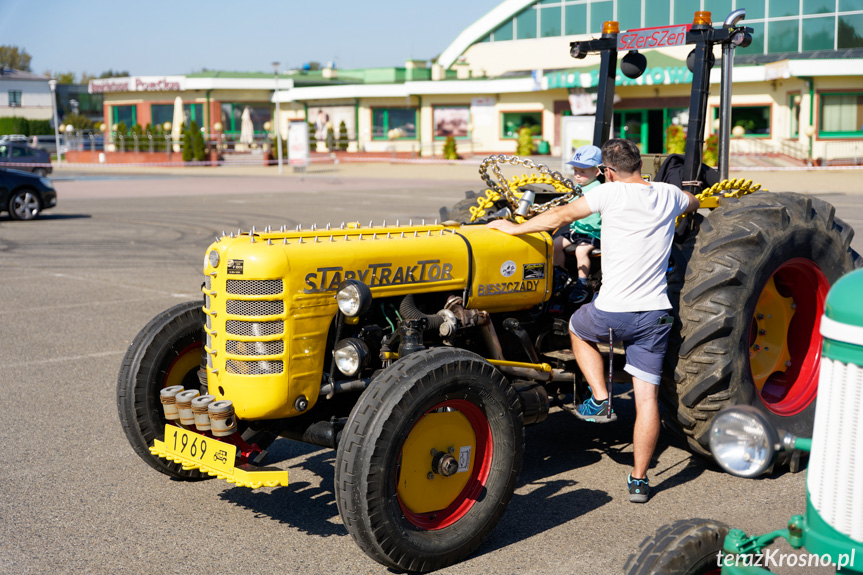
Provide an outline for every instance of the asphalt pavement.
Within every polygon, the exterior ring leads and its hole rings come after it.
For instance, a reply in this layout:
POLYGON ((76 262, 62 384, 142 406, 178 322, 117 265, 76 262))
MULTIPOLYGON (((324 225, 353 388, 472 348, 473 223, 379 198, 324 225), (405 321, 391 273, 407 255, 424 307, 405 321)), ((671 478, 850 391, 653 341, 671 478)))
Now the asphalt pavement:
MULTIPOLYGON (((54 173, 60 204, 33 222, 16 222, 0 215, 0 401, 5 414, 0 441, 8 456, 0 476, 0 573, 300 573, 305 574, 389 573, 355 546, 340 520, 333 495, 334 451, 282 440, 271 448, 271 462, 290 470, 290 486, 252 491, 217 480, 189 483, 171 480, 146 466, 129 447, 118 420, 114 387, 122 356, 133 337, 153 317, 174 304, 200 297, 201 265, 206 247, 220 231, 354 220, 434 220, 441 205, 453 205, 467 189, 481 190, 474 166, 414 166, 375 164, 278 177, 274 168, 98 171, 67 168, 54 173)), ((783 528, 791 516, 805 509, 805 475, 782 472, 755 480, 738 479, 720 472, 710 462, 691 455, 671 433, 664 429, 650 475, 655 494, 646 505, 630 504, 624 482, 632 461, 631 432, 634 415, 630 386, 620 385, 619 422, 601 427, 581 423, 565 412, 554 409, 545 423, 528 429, 525 465, 513 501, 488 540, 468 560, 440 572, 448 574, 619 574, 627 555, 660 526, 679 518, 709 517, 756 534, 783 528)), ((863 198, 856 186, 861 171, 762 173, 759 178, 792 190, 819 195, 836 205, 838 216, 863 231, 863 198)), ((863 250, 862 235, 852 245, 863 250)))

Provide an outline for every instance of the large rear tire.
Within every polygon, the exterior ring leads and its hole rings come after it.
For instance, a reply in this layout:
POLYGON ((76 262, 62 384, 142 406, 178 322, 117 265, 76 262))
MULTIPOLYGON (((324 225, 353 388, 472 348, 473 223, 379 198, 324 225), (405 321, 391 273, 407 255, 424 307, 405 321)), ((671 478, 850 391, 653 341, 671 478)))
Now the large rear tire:
POLYGON ((524 447, 522 416, 518 396, 501 373, 475 353, 449 348, 437 348, 414 353, 390 366, 374 379, 353 409, 338 447, 335 483, 338 506, 344 525, 364 552, 383 565, 402 570, 428 572, 456 563, 474 551, 494 527, 512 497, 521 466, 524 447))
POLYGON ((763 411, 777 427, 803 437, 811 437, 820 360, 821 338, 818 329, 828 289, 839 277, 860 266, 860 257, 849 247, 854 230, 834 215, 834 206, 816 198, 792 193, 756 193, 736 199, 725 199, 705 218, 697 217, 699 230, 673 249, 674 268, 669 280, 669 294, 679 319, 670 337, 661 396, 672 414, 672 423, 684 432, 693 451, 708 455, 708 434, 713 417, 724 407, 737 404, 750 404, 763 411))
POLYGON ((190 301, 175 306, 161 313, 147 324, 133 340, 123 360, 117 383, 117 403, 121 425, 134 451, 149 465, 160 472, 178 479, 189 480, 207 479, 208 475, 203 475, 197 470, 183 470, 180 464, 168 461, 152 454, 149 450, 155 439, 163 440, 165 424, 159 394, 162 388, 174 385, 181 385, 187 389, 200 389, 200 382, 197 374, 201 363, 204 318, 201 301, 190 301))
POLYGON ((653 535, 646 538, 641 544, 637 552, 629 556, 624 568, 625 575, 719 575, 721 568, 718 563, 719 555, 729 529, 727 525, 716 521, 701 519, 678 520, 662 527, 653 535))

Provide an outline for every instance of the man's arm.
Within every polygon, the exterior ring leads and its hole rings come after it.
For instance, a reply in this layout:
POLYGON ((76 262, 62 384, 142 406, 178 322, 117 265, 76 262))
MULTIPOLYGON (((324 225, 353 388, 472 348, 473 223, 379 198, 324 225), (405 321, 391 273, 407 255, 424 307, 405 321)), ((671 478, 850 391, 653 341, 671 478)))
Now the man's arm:
POLYGON ((487 227, 515 235, 544 231, 550 231, 590 215, 592 212, 583 196, 570 203, 557 207, 519 224, 506 220, 496 220, 488 223, 487 227))
POLYGON ((696 211, 700 206, 700 201, 692 194, 690 192, 681 190, 688 197, 689 203, 687 207, 683 213, 691 213, 696 211))

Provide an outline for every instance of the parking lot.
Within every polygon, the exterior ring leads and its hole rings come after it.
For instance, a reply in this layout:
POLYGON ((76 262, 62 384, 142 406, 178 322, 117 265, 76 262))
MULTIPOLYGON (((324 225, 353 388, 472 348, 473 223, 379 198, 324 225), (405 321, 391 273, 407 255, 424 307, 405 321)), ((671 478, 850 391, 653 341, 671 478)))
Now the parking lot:
MULTIPOLYGON (((54 174, 59 206, 32 222, 17 222, 0 215, 0 404, 5 412, 0 438, 7 455, 0 477, 0 573, 389 573, 359 550, 341 523, 333 494, 334 451, 282 440, 271 447, 270 462, 290 470, 290 486, 252 491, 215 480, 192 483, 172 481, 144 464, 128 445, 117 416, 115 387, 121 359, 131 339, 155 314, 177 303, 200 298, 201 266, 206 247, 224 230, 334 223, 353 220, 434 220, 440 206, 456 203, 467 189, 481 190, 475 167, 377 165, 278 177, 274 170, 164 170, 157 173, 59 170, 54 174)), ((618 424, 592 427, 555 408, 544 424, 528 428, 524 469, 512 503, 489 539, 467 561, 440 572, 457 574, 522 573, 548 574, 619 573, 628 554, 661 525, 680 518, 713 518, 756 534, 784 528, 789 517, 805 510, 805 474, 779 473, 753 481, 734 478, 685 450, 680 441, 664 429, 650 476, 655 494, 647 505, 630 504, 624 482, 632 462, 631 435, 634 410, 629 386, 621 385, 618 424)), ((863 252, 863 194, 855 191, 859 172, 763 173, 772 191, 787 189, 815 194, 834 204, 840 217, 859 230, 852 247, 863 252)))

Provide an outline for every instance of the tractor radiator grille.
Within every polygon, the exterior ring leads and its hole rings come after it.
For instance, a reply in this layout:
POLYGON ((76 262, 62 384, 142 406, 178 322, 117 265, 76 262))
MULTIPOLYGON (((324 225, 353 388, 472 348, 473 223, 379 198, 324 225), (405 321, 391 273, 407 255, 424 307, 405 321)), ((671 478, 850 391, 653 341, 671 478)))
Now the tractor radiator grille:
POLYGON ((284 349, 284 342, 280 340, 270 341, 258 341, 252 342, 229 340, 226 343, 226 351, 231 354, 245 356, 264 356, 277 355, 283 353, 284 349))
POLYGON ((230 359, 226 361, 226 371, 231 374, 248 375, 262 375, 279 374, 283 372, 283 363, 281 360, 275 361, 243 361, 230 359))
POLYGON ((812 504, 828 524, 841 533, 858 542, 863 542, 863 492, 863 423, 860 416, 863 406, 863 368, 822 357, 812 447, 808 469, 807 482, 812 504))
POLYGON ((283 289, 283 282, 281 279, 275 280, 238 280, 228 279, 226 289, 228 294, 250 296, 277 295, 282 293, 283 289))
POLYGON ((284 333, 284 321, 251 322, 235 320, 228 320, 226 323, 226 334, 250 337, 258 337, 278 335, 284 333))
POLYGON ((226 310, 228 314, 244 316, 262 316, 279 315, 284 312, 284 302, 279 300, 273 301, 256 301, 234 300, 226 300, 226 310))

